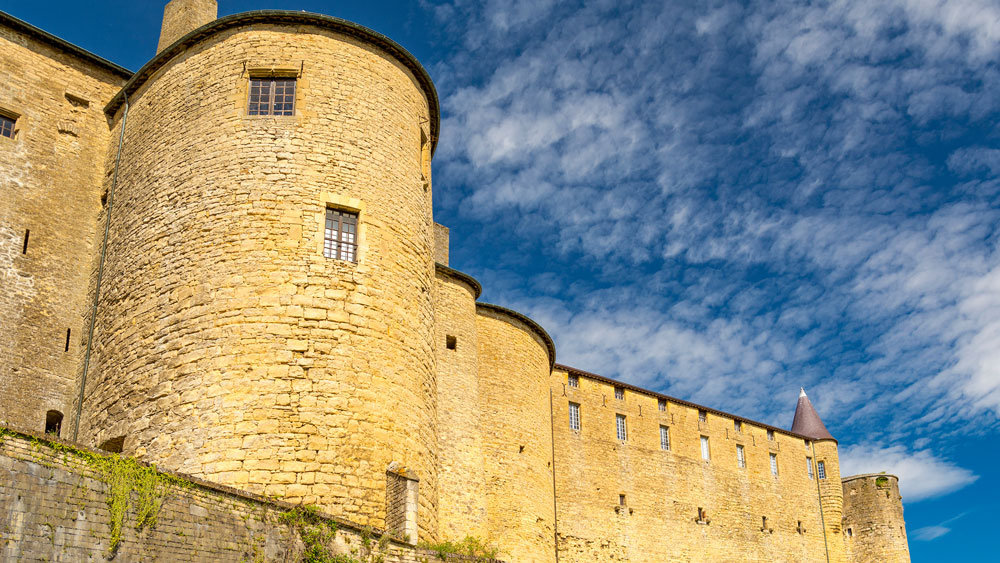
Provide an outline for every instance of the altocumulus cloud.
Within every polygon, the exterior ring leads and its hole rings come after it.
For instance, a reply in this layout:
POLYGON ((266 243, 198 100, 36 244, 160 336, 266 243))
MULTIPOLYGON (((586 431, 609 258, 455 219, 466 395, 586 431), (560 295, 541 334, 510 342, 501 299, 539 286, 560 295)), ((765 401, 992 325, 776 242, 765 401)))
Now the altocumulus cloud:
POLYGON ((970 471, 957 466, 937 457, 928 450, 910 452, 901 446, 883 447, 875 447, 868 445, 859 445, 845 447, 840 455, 841 471, 844 476, 884 471, 898 476, 900 480, 900 493, 905 501, 913 502, 943 495, 970 484, 979 478, 970 471))
MULTIPOLYGON (((884 443, 850 448, 843 459, 851 471, 890 470, 900 474, 908 501, 943 494, 975 481, 973 473, 949 463, 945 453, 902 448, 929 436, 995 429, 1000 406, 1000 192, 998 144, 1000 7, 988 0, 862 0, 735 2, 543 2, 458 0, 428 4, 441 22, 442 40, 460 43, 457 55, 432 66, 443 97, 443 135, 435 161, 438 217, 470 234, 466 245, 483 253, 457 252, 461 267, 482 278, 489 299, 528 312, 550 330, 566 363, 787 426, 798 387, 804 384, 833 429, 885 427, 884 443), (883 465, 862 468, 864 455, 883 465), (933 469, 947 478, 920 479, 933 469)), ((861 434, 844 441, 867 443, 861 434)))

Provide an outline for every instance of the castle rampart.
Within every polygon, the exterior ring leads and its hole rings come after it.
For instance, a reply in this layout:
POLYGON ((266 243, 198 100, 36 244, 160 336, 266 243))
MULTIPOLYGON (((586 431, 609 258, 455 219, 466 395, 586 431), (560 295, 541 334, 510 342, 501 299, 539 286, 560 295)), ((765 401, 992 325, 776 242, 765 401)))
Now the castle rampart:
POLYGON ((844 514, 843 521, 844 539, 849 560, 853 563, 910 563, 903 511, 897 476, 888 474, 866 474, 843 478, 843 498, 844 514))

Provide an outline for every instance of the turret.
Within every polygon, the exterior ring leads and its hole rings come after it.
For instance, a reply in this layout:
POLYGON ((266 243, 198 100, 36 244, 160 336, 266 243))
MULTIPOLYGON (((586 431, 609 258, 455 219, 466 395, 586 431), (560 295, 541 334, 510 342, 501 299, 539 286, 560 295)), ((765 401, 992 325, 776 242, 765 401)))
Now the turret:
POLYGON ((160 35, 157 48, 158 53, 188 33, 216 19, 218 11, 217 0, 173 0, 165 6, 160 35))
POLYGON ((843 518, 844 540, 850 563, 909 563, 910 559, 903 515, 903 509, 896 476, 887 474, 867 474, 843 478, 843 518))
POLYGON ((801 388, 791 431, 809 439, 812 453, 810 463, 815 466, 814 474, 816 478, 821 516, 823 522, 828 561, 832 563, 842 563, 847 561, 841 530, 843 502, 837 441, 827 429, 803 389, 801 388))

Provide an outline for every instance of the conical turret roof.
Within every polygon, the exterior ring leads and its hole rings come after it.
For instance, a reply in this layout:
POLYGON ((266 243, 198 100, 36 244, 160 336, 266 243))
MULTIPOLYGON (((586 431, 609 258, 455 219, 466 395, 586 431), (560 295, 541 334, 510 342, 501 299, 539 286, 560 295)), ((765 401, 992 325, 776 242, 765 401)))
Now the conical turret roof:
POLYGON ((803 388, 800 392, 791 430, 792 432, 818 440, 823 439, 834 439, 825 426, 806 394, 803 388))

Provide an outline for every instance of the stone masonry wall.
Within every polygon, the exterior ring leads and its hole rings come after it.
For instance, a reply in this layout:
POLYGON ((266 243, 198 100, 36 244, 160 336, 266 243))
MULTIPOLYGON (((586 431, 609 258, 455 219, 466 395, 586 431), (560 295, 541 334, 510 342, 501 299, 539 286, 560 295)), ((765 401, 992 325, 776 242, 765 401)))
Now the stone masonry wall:
POLYGON ((896 476, 885 474, 871 474, 848 477, 843 480, 843 519, 844 539, 849 563, 909 563, 910 559, 901 497, 896 476))
POLYGON ((547 382, 550 370, 549 356, 542 340, 528 325, 512 315, 480 304, 477 309, 480 428, 482 432, 487 519, 487 540, 500 548, 502 557, 521 563, 550 563, 556 561, 554 531, 555 519, 553 501, 551 411, 547 382))
MULTIPOLYGON (((0 428, 0 560, 9 561, 87 562, 108 560, 110 554, 111 518, 108 502, 112 495, 107 478, 94 460, 109 455, 45 437, 0 428)), ((155 524, 136 530, 137 512, 143 505, 138 493, 133 493, 121 527, 121 542, 114 555, 114 561, 235 563, 300 562, 305 548, 299 532, 284 516, 294 506, 176 474, 162 474, 160 507, 155 512, 155 524)), ((437 554, 394 540, 379 541, 381 532, 374 530, 367 531, 348 522, 321 515, 320 520, 337 526, 336 535, 325 546, 330 553, 353 556, 358 563, 377 561, 380 554, 386 563, 428 563, 441 561, 437 554)), ((447 561, 462 562, 467 558, 451 556, 447 561)))
POLYGON ((408 69, 394 58, 363 41, 321 27, 261 23, 219 31, 172 59, 132 95, 114 209, 81 440, 94 446, 124 436, 124 452, 197 477, 294 502, 314 503, 331 513, 365 525, 384 526, 386 469, 395 460, 421 477, 420 538, 436 538, 437 448, 433 336, 433 240, 429 196, 420 164, 422 127, 429 119, 428 99, 408 69), (249 76, 274 72, 297 76, 294 117, 247 116, 249 76), (324 222, 327 206, 359 212, 357 263, 323 256, 324 222))
POLYGON ((688 561, 710 563, 755 561, 763 563, 826 562, 816 480, 808 477, 806 459, 812 455, 801 438, 776 430, 773 440, 768 439, 767 429, 744 421, 738 432, 733 419, 708 411, 703 423, 696 407, 665 400, 661 411, 658 396, 623 388, 624 399, 616 399, 613 383, 578 375, 579 387, 568 386, 568 371, 556 368, 551 377, 553 404, 560 563, 688 561), (581 430, 569 429, 569 403, 580 405, 581 430), (627 440, 617 439, 616 417, 625 414, 627 440), (702 460, 700 437, 708 437, 710 461, 702 460), (669 449, 661 448, 660 427, 669 428, 669 449), (737 467, 737 445, 744 448, 746 467, 737 467), (770 453, 777 454, 778 476, 771 474, 770 453), (705 510, 705 522, 698 523, 698 508, 705 510))
POLYGON ((84 346, 88 318, 87 281, 96 246, 104 159, 110 133, 102 109, 124 82, 123 77, 0 23, 0 113, 17 118, 15 138, 0 137, 0 421, 44 432, 47 410, 64 413, 63 429, 70 429, 71 404, 76 391, 75 379, 84 346))

